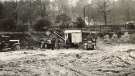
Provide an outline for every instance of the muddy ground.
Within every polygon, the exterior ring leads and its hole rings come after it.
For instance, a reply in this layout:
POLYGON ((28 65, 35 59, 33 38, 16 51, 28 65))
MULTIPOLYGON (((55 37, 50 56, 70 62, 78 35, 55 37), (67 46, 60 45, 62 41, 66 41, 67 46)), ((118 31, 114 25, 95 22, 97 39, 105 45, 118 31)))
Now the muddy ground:
POLYGON ((7 52, 1 52, 0 55, 0 76, 135 76, 135 45, 133 44, 103 44, 101 41, 99 44, 98 42, 97 49, 95 50, 85 50, 71 49, 51 50, 38 49, 36 50, 26 50, 7 52))

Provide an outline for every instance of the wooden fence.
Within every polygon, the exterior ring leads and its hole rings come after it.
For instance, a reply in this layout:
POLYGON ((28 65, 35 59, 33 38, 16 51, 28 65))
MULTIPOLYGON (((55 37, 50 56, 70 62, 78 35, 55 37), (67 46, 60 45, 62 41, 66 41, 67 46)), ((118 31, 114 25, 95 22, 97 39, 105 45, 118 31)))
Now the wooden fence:
POLYGON ((71 26, 67 27, 68 26, 64 27, 65 26, 61 27, 57 26, 52 26, 48 28, 53 29, 59 29, 63 30, 67 29, 65 30, 71 29, 69 30, 74 29, 78 29, 83 30, 92 31, 105 32, 126 32, 124 31, 131 32, 135 32, 135 25, 95 25, 91 26, 87 26, 82 28, 79 28, 71 26))

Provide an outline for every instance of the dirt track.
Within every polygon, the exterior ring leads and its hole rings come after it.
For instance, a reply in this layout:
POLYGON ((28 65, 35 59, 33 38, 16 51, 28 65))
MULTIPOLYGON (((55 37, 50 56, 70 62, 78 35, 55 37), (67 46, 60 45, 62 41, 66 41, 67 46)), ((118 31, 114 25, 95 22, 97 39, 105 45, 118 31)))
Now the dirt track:
POLYGON ((117 46, 107 45, 103 45, 101 46, 99 42, 100 47, 98 47, 98 50, 88 50, 90 51, 80 50, 71 49, 69 50, 65 49, 61 50, 39 50, 41 49, 35 50, 26 50, 11 52, 4 52, 0 53, 0 76, 135 76, 135 51, 131 49, 135 49, 134 45, 121 45, 117 46))

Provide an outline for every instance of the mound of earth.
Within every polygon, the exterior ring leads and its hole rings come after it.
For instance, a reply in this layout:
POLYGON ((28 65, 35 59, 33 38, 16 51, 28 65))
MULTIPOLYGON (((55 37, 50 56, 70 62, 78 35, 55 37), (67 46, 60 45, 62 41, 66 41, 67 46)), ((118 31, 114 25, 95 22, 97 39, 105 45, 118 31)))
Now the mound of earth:
MULTIPOLYGON (((2 60, 1 58, 0 65, 0 76, 134 76, 135 74, 135 65, 134 67, 135 61, 134 54, 134 50, 124 51, 111 52, 107 52, 99 50, 88 51, 82 50, 59 50, 51 51, 53 50, 49 50, 45 51, 26 51, 10 52, 5 54, 5 57, 10 57, 8 59, 2 60), (10 56, 16 56, 14 57, 10 58, 12 57, 10 56), (18 54, 18 58, 17 56, 18 54)), ((3 56, 4 58, 4 55, 0 55, 1 56, 3 56)))
POLYGON ((39 49, 35 50, 28 50, 9 52, 1 52, 0 55, 0 76, 135 76, 135 45, 131 44, 114 44, 105 44, 101 42, 100 41, 97 45, 97 50, 87 50, 89 51, 83 50, 68 49, 54 50, 43 50, 39 49))

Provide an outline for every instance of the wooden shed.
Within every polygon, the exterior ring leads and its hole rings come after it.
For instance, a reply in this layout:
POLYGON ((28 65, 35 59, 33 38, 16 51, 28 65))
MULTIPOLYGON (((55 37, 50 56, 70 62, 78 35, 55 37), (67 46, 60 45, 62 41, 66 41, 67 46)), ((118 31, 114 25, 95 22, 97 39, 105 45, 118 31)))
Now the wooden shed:
POLYGON ((64 31, 65 37, 65 42, 66 44, 67 40, 71 43, 77 44, 81 42, 82 42, 82 30, 66 30, 64 31))

